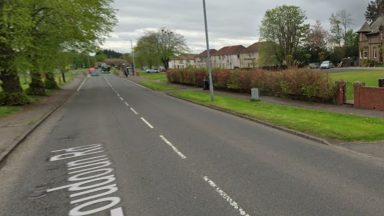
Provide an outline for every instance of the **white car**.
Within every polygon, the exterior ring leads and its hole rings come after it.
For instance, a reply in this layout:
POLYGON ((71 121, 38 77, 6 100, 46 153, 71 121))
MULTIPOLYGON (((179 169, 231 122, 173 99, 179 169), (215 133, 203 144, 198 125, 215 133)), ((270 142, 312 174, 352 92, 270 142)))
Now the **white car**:
POLYGON ((320 69, 329 69, 334 67, 333 63, 330 61, 323 61, 320 66, 320 69))
POLYGON ((157 69, 146 69, 145 72, 148 73, 159 73, 159 70, 157 69))

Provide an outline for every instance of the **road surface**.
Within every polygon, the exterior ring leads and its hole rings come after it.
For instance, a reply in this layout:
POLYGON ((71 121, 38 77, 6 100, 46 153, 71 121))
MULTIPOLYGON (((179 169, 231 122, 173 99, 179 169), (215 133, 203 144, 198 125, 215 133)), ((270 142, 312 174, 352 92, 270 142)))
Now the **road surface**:
POLYGON ((127 80, 111 75, 88 78, 63 108, 51 117, 40 127, 11 155, 0 171, 0 216, 27 216, 56 215, 177 216, 284 215, 384 215, 384 162, 333 147, 323 145, 243 119, 186 102, 141 87, 127 80))

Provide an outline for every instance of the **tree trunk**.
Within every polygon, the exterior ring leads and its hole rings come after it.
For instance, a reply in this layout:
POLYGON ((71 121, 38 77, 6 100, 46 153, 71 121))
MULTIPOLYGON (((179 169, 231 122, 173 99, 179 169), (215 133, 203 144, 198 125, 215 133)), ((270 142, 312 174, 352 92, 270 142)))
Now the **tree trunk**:
POLYGON ((0 73, 0 79, 2 82, 1 87, 3 91, 0 95, 0 105, 6 105, 10 106, 17 105, 24 105, 30 103, 30 101, 26 95, 23 91, 22 87, 21 87, 19 78, 16 72, 10 71, 4 71, 0 73))
POLYGON ((47 96, 44 83, 42 79, 42 75, 39 73, 35 71, 34 71, 32 72, 31 73, 31 82, 29 86, 28 93, 29 95, 40 96, 47 96))
POLYGON ((46 78, 45 83, 45 88, 48 89, 58 89, 59 87, 55 79, 54 73, 50 72, 46 72, 48 73, 45 73, 46 78))

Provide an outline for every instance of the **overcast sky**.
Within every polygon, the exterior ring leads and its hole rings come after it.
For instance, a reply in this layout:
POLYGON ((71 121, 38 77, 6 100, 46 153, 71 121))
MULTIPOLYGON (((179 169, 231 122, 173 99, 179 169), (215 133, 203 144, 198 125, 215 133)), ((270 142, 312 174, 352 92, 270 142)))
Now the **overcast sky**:
MULTIPOLYGON (((343 9, 352 15, 353 20, 353 24, 352 28, 357 29, 364 23, 364 12, 370 0, 206 0, 207 5, 208 21, 211 48, 219 49, 224 46, 241 44, 247 46, 259 40, 259 30, 261 22, 266 10, 285 4, 300 6, 305 12, 309 23, 313 23, 317 20, 321 21, 322 25, 329 30, 329 18, 331 14, 343 9)), ((204 21, 203 17, 202 0, 115 0, 114 6, 117 10, 118 23, 113 32, 102 47, 122 52, 131 52, 130 40, 132 40, 134 46, 136 40, 148 30, 156 30, 162 27, 165 27, 183 35, 188 45, 193 53, 199 53, 205 49, 204 21)))

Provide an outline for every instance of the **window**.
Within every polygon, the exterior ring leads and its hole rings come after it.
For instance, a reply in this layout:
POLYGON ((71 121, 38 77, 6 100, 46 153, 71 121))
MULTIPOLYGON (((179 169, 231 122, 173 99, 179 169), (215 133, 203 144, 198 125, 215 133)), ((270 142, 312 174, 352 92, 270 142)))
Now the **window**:
POLYGON ((377 57, 377 49, 375 46, 373 49, 373 58, 376 59, 377 57))

